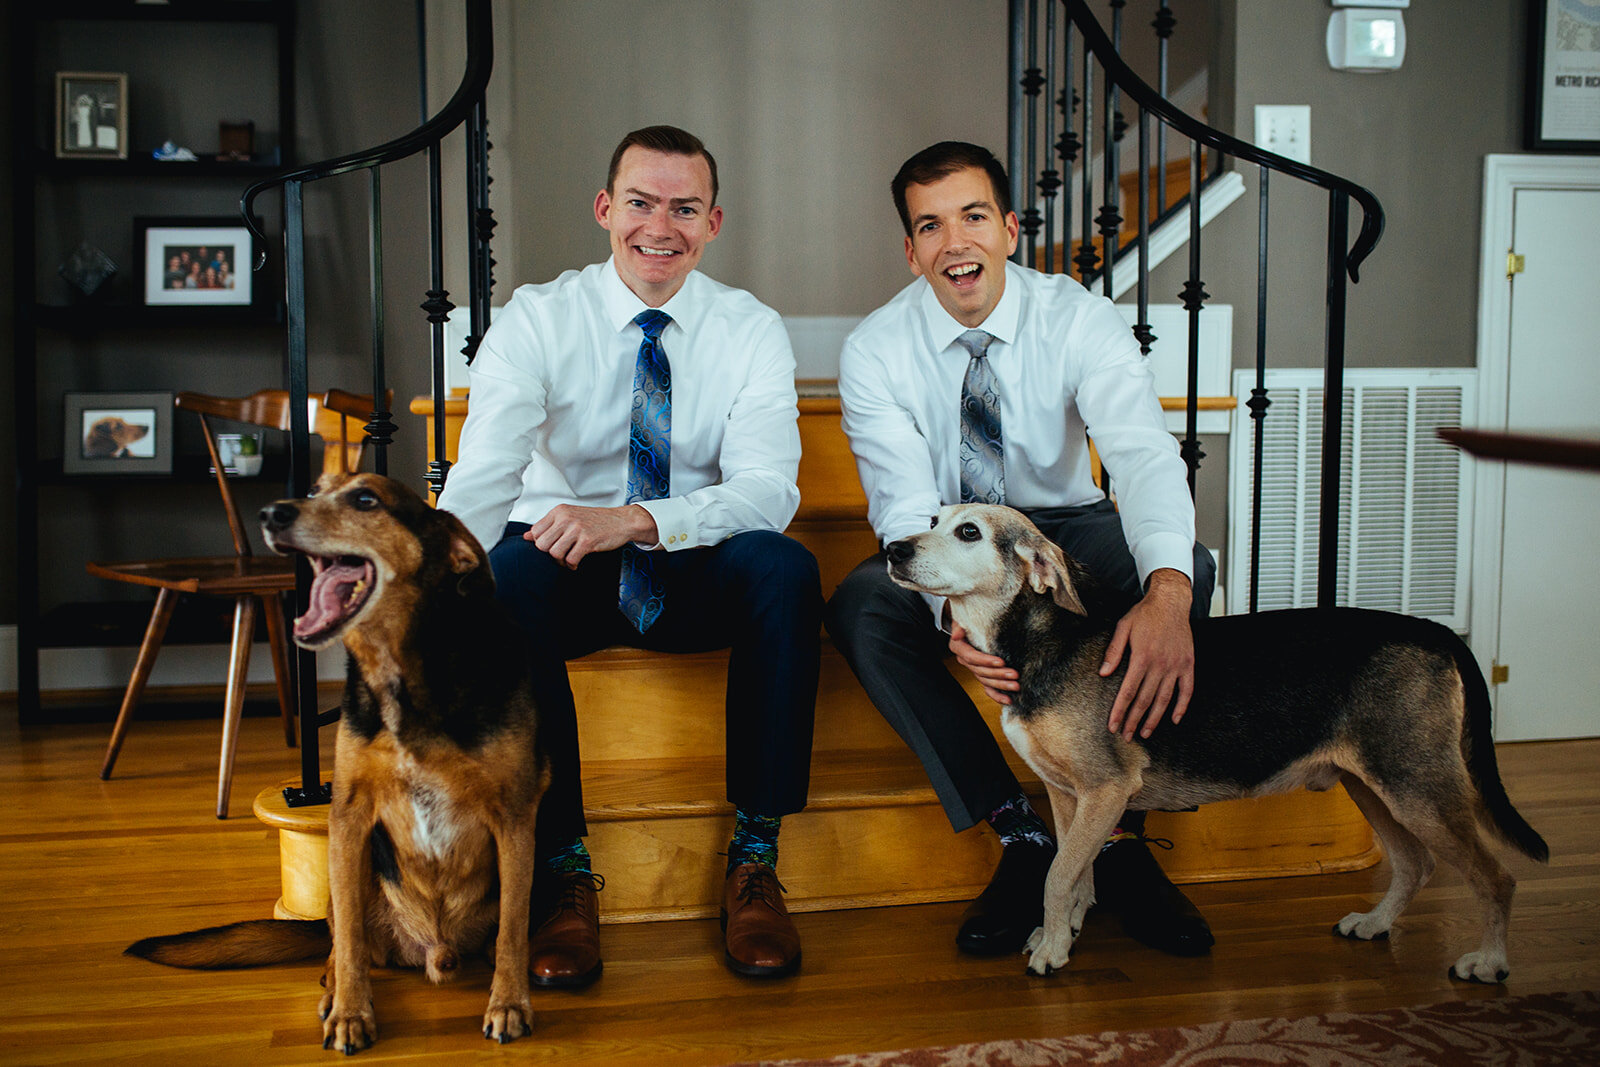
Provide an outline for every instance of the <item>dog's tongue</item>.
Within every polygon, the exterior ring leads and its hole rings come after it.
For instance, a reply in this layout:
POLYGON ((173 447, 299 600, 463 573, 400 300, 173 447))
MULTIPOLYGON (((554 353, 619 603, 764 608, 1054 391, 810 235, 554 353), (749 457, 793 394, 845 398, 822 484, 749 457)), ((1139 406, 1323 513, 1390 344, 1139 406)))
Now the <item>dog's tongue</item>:
POLYGON ((310 592, 310 603, 305 614, 294 621, 295 637, 304 638, 327 632, 334 627, 361 604, 372 582, 371 565, 367 563, 348 563, 340 561, 328 561, 315 574, 310 592))

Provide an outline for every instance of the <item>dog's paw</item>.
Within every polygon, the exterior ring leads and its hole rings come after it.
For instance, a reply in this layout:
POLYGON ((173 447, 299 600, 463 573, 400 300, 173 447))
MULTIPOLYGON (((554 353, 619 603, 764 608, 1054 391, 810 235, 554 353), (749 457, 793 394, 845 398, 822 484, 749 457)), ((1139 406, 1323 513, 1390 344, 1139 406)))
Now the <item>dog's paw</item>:
POLYGON ((519 1003, 497 1003, 492 1000, 483 1020, 483 1035, 486 1040, 492 1040, 502 1044, 510 1043, 520 1037, 526 1037, 532 1034, 530 1001, 525 995, 519 1003))
POLYGON ((1373 913, 1368 913, 1351 913, 1339 921, 1333 928, 1333 932, 1340 936, 1355 940, 1369 941, 1388 939, 1390 927, 1373 917, 1373 913))
POLYGON ((1073 940, 1071 936, 1053 938, 1047 933, 1046 928, 1041 926, 1031 934, 1023 950, 1029 957, 1027 971, 1034 975, 1044 977, 1065 967, 1069 959, 1073 940))
POLYGON ((352 1055, 371 1046, 378 1040, 374 1009, 370 1001, 359 1011, 333 1008, 330 995, 325 995, 319 1013, 323 1020, 324 1043, 322 1048, 352 1055))
POLYGON ((1450 970, 1450 977, 1460 980, 1488 984, 1500 984, 1509 976, 1509 965, 1504 955, 1476 951, 1464 955, 1457 960, 1450 970))

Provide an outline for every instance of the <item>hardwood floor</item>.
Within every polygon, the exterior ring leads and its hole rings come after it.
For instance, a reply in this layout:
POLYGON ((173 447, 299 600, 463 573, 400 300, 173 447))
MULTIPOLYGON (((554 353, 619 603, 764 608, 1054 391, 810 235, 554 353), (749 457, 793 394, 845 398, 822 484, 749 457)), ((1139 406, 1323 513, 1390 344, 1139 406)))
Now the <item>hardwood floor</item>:
MULTIPOLYGON (((1191 886, 1219 939, 1213 955, 1201 960, 1169 959, 1132 943, 1110 922, 1092 917, 1069 970, 1050 979, 1029 978, 1019 957, 978 961, 959 955, 951 939, 960 904, 940 904, 801 915, 806 961, 799 977, 766 984, 739 979, 724 969, 715 921, 608 925, 603 931, 607 971, 595 988, 579 993, 536 992, 536 1034, 504 1048, 485 1043, 477 1031, 490 977, 486 964, 475 963, 451 986, 430 988, 417 972, 378 972, 374 984, 381 1039, 363 1061, 491 1056, 582 1064, 710 1064, 1255 1017, 1366 1009, 1502 996, 1503 990, 1451 982, 1446 967, 1475 942, 1478 918, 1458 875, 1443 866, 1386 942, 1356 945, 1328 933, 1334 920, 1377 899, 1388 872, 1381 866, 1349 874, 1191 886)), ((137 937, 268 915, 278 891, 276 845, 268 831, 247 815, 220 822, 212 816, 219 725, 210 721, 137 723, 110 783, 96 778, 109 727, 99 724, 19 728, 12 708, 0 706, 0 782, 9 815, 0 834, 0 1062, 326 1063, 315 1013, 320 962, 225 973, 181 972, 121 956, 122 947, 137 937)), ((1520 883, 1512 924, 1510 993, 1600 988, 1600 740, 1501 746, 1500 761, 1511 798, 1552 846, 1550 866, 1510 860, 1520 883)), ((295 773, 275 719, 246 718, 239 745, 236 789, 242 798, 295 773)))

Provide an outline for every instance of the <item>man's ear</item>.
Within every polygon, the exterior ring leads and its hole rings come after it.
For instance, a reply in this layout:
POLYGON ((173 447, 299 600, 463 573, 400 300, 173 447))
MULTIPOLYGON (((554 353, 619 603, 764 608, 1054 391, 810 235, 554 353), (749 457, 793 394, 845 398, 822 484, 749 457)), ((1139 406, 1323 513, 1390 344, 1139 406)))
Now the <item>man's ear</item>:
POLYGON ((1073 585, 1066 559, 1060 548, 1048 539, 1040 537, 1018 542, 1014 550, 1024 562, 1029 585, 1037 593, 1048 593, 1060 607, 1080 615, 1088 615, 1073 585))

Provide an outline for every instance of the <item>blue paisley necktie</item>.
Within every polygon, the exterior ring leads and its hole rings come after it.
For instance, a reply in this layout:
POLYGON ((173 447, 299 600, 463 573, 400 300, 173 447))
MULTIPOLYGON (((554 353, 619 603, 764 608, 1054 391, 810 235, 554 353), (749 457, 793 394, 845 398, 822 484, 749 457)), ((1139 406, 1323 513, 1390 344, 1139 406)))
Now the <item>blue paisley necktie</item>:
MULTIPOLYGON (((642 328, 644 336, 638 352, 631 409, 627 503, 668 497, 670 487, 670 435, 671 421, 670 366, 658 338, 672 318, 660 310, 652 309, 640 313, 633 321, 642 328)), ((648 629, 662 612, 664 597, 663 584, 654 573, 652 555, 629 542, 622 550, 618 607, 641 634, 648 629)))
POLYGON ((994 371, 985 354, 994 337, 985 331, 974 329, 963 334, 958 340, 971 357, 963 383, 961 402, 960 479, 960 499, 962 503, 1004 504, 1004 463, 1001 433, 1001 408, 994 371))

